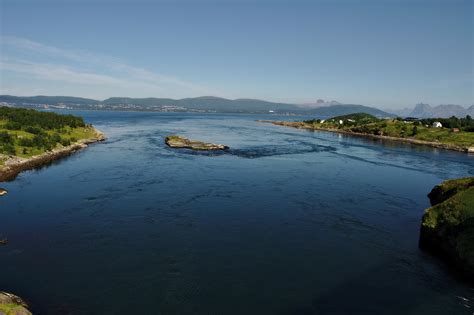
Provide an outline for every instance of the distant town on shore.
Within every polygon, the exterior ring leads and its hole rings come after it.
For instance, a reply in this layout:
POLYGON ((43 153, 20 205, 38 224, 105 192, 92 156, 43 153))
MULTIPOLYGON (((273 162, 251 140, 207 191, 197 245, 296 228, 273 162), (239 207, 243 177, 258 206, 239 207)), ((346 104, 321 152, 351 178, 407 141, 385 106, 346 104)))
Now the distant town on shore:
POLYGON ((312 115, 322 117, 329 117, 364 112, 380 118, 398 117, 439 118, 474 116, 474 104, 468 107, 450 104, 433 106, 421 103, 416 105, 412 108, 385 110, 380 109, 375 106, 371 106, 356 104, 343 104, 333 100, 327 101, 320 99, 313 103, 297 104, 271 102, 257 99, 237 99, 233 100, 219 97, 207 96, 180 99, 162 98, 144 98, 112 97, 101 101, 87 98, 64 96, 34 96, 28 97, 5 95, 0 95, 0 106, 13 106, 37 109, 104 110, 135 111, 170 112, 233 113, 283 114, 290 115, 312 115))

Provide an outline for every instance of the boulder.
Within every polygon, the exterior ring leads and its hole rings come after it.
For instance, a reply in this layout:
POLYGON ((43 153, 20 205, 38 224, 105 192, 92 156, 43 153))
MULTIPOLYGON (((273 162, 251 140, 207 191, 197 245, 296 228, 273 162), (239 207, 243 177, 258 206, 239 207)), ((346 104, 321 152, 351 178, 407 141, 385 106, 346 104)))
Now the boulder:
POLYGON ((8 193, 7 190, 6 190, 2 188, 0 188, 0 196, 6 195, 8 193))

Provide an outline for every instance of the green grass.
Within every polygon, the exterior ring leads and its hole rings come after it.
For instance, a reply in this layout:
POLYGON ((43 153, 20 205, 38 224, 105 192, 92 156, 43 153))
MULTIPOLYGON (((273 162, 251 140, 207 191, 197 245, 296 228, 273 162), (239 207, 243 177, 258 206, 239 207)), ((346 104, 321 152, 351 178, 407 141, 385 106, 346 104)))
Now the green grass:
MULTIPOLYGON (((14 143, 15 155, 19 157, 27 158, 32 156, 39 155, 47 151, 43 148, 22 146, 17 143, 20 138, 32 139, 35 135, 31 133, 27 132, 23 130, 9 130, 4 127, 7 122, 6 120, 0 120, 0 132, 6 132, 14 138, 14 143), (24 149, 26 149, 26 153, 24 153, 24 149)), ((61 139, 65 139, 71 141, 71 143, 76 142, 80 140, 86 139, 90 139, 96 137, 95 130, 90 126, 73 128, 66 126, 60 129, 50 130, 44 130, 45 134, 52 135, 56 133, 60 135, 61 139)), ((64 146, 60 143, 56 143, 54 148, 60 148, 64 146)), ((4 165, 4 161, 0 159, 0 165, 4 165)), ((5 154, 7 153, 2 151, 0 147, 0 153, 5 154)))
POLYGON ((5 304, 0 304, 0 311, 1 311, 7 314, 7 315, 14 314, 13 311, 17 308, 21 306, 13 303, 7 303, 5 304))
MULTIPOLYGON (((474 274, 474 177, 468 177, 455 180, 446 181, 434 188, 430 194, 430 198, 435 205, 425 210, 422 222, 422 230, 431 231, 436 234, 435 244, 438 244, 443 251, 447 251, 447 255, 454 256, 450 258, 460 262, 473 276, 474 274)), ((431 235, 429 233, 424 235, 431 235)))
POLYGON ((392 119, 379 120, 374 117, 364 116, 359 116, 357 114, 342 116, 327 120, 322 123, 314 120, 304 122, 310 127, 329 129, 335 129, 366 134, 387 136, 400 138, 404 138, 452 145, 463 148, 474 146, 474 132, 461 131, 459 132, 453 132, 447 128, 438 128, 428 127, 420 125, 416 126, 416 132, 414 132, 415 126, 413 122, 405 122, 392 119), (343 120, 343 125, 339 124, 339 119, 343 120), (355 122, 351 122, 346 119, 352 119, 356 120, 355 122), (361 118, 357 120, 357 117, 361 118))
POLYGON ((447 180, 437 186, 441 189, 443 193, 454 190, 459 191, 465 190, 466 189, 471 186, 474 186, 474 177, 464 177, 466 178, 461 178, 457 179, 447 180))
POLYGON ((465 147, 474 146, 474 132, 466 132, 462 131, 457 133, 453 132, 449 129, 445 128, 434 128, 418 127, 418 132, 414 139, 429 141, 438 141, 441 143, 449 144, 453 144, 458 146, 465 147))
POLYGON ((469 222, 474 218, 474 186, 471 186, 457 193, 450 198, 426 210, 427 215, 423 223, 425 225, 432 228, 436 228, 439 225, 445 225, 454 226, 469 222))

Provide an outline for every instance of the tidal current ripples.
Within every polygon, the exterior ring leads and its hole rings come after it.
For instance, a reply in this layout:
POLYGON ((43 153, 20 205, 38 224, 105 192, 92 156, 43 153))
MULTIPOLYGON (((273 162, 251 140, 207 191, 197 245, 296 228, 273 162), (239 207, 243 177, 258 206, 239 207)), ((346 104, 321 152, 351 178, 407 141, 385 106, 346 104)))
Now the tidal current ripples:
POLYGON ((75 112, 107 134, 107 140, 42 169, 23 173, 14 181, 3 184, 10 193, 0 200, 0 237, 8 237, 10 243, 0 249, 0 289, 15 292, 28 300, 36 313, 43 314, 409 314, 473 314, 473 290, 440 261, 418 249, 419 224, 423 211, 429 204, 426 194, 442 180, 474 174, 474 157, 459 153, 397 143, 282 127, 257 122, 256 119, 306 119, 302 117, 216 114, 93 112, 75 112), (194 139, 228 145, 231 150, 211 153, 169 148, 164 143, 164 136, 176 133, 194 139))

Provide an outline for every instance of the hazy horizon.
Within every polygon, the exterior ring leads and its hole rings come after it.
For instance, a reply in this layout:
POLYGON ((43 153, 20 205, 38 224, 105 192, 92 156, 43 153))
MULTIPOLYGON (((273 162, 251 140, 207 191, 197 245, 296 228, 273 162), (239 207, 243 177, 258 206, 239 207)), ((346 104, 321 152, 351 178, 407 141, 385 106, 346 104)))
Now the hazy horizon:
POLYGON ((241 3, 216 1, 186 2, 175 4, 167 2, 152 3, 144 1, 115 3, 100 1, 96 3, 73 1, 62 3, 58 1, 1 1, 0 94, 23 96, 42 95, 68 95, 102 100, 112 96, 173 98, 177 99, 207 95, 232 99, 247 98, 294 104, 314 103, 318 99, 349 104, 360 104, 387 109, 402 109, 422 102, 435 106, 441 104, 455 104, 467 107, 474 103, 473 88, 472 1, 382 1, 378 2, 366 1, 358 5, 344 1, 311 3, 302 1, 270 3, 263 1, 241 3))
MULTIPOLYGON (((314 107, 336 105, 344 105, 348 104, 361 105, 377 108, 384 110, 394 110, 394 111, 406 109, 411 109, 420 104, 428 105, 432 107, 443 106, 450 105, 461 106, 467 109, 471 106, 474 106, 474 104, 460 105, 462 104, 432 104, 421 102, 419 102, 395 108, 396 107, 386 107, 380 106, 376 104, 357 104, 353 102, 343 103, 336 100, 322 100, 325 102, 322 104, 317 104, 317 101, 323 99, 316 99, 315 101, 311 102, 304 103, 282 102, 283 103, 309 108, 314 107), (330 104, 332 102, 336 102, 340 104, 330 104)), ((44 95, 11 95, 9 96, 24 97, 35 97, 39 96, 48 97, 74 97, 79 98, 92 99, 98 101, 104 101, 110 98, 124 98, 145 99, 154 98, 161 99, 165 99, 168 97, 150 96, 139 97, 119 96, 111 96, 104 98, 91 98, 82 96, 72 95, 44 95)), ((279 103, 278 102, 262 99, 243 97, 232 98, 220 97, 231 100, 254 100, 279 103)), ((199 96, 193 96, 181 98, 170 98, 177 100, 190 98, 189 99, 212 97, 219 97, 212 95, 201 95, 199 96)), ((0 94, 0 95, 9 95, 7 94, 0 94)))

